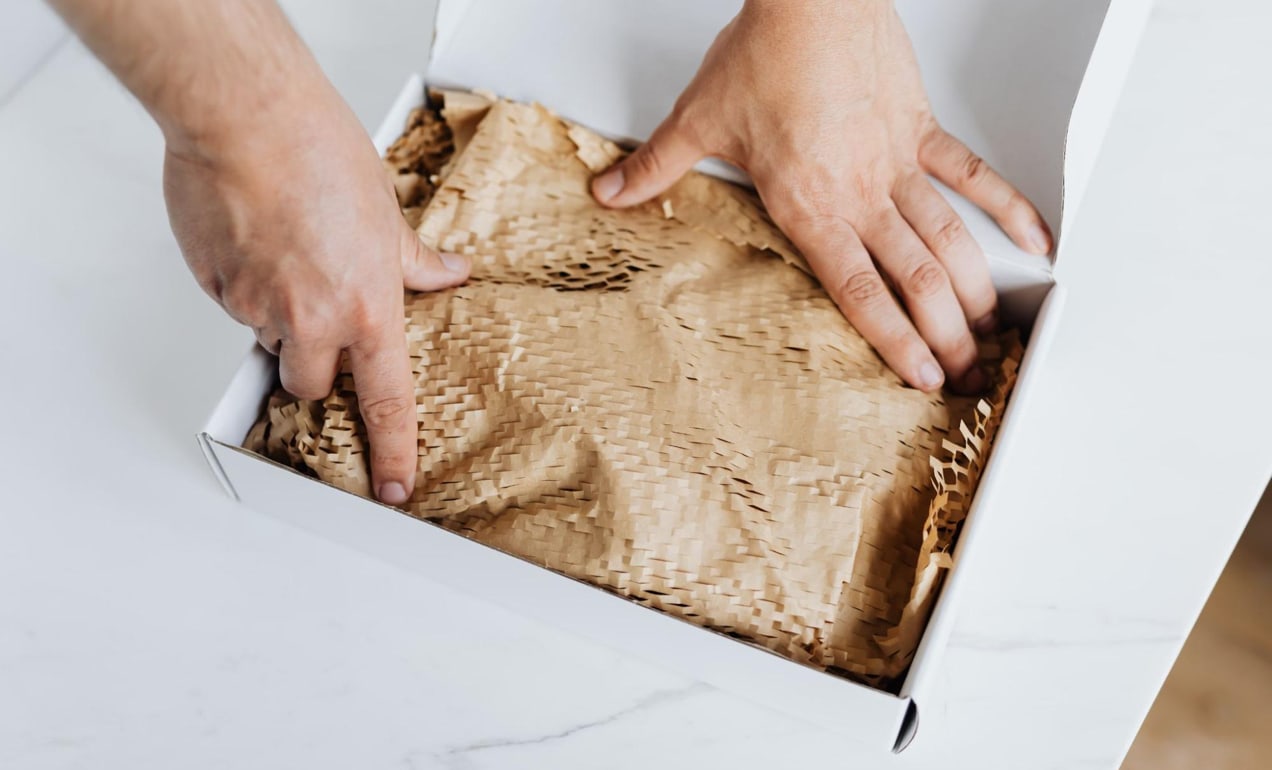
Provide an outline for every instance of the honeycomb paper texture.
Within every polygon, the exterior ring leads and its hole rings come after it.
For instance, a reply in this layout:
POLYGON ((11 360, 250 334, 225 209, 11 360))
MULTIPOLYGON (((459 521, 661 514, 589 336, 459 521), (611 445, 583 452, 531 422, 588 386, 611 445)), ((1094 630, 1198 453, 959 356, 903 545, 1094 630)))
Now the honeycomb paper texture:
MULTIPOLYGON (((693 172, 656 201, 620 212, 601 208, 589 195, 589 179, 623 155, 617 146, 542 109, 472 94, 444 93, 417 114, 387 158, 405 214, 428 245, 472 257, 473 279, 454 291, 406 295, 406 325, 420 419, 418 484, 406 512, 561 573, 800 662, 894 690, 913 656, 988 445, 1013 382, 1020 349, 1013 336, 985 344, 998 375, 995 390, 981 400, 906 388, 847 322, 749 191, 693 172)), ((370 494, 365 440, 347 367, 327 400, 298 401, 278 391, 247 441, 249 448, 360 495, 370 494)))

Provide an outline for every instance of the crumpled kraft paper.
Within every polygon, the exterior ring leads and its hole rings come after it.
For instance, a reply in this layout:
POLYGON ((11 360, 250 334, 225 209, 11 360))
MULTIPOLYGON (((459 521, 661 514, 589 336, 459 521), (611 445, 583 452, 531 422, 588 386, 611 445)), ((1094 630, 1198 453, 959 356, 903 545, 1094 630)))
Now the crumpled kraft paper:
MULTIPOLYGON (((543 109, 474 93, 435 93, 435 107, 419 110, 386 158, 406 215, 428 245, 472 257, 473 279, 455 290, 406 296, 406 325, 420 418, 418 486, 405 512, 680 618, 880 688, 895 689, 912 658, 1013 381, 1021 350, 1013 334, 985 344, 998 372, 995 387, 981 400, 906 388, 847 322, 751 192, 693 172, 654 202, 619 212, 599 207, 588 194, 589 179, 623 154, 616 145, 543 109)), ((328 399, 300 402, 279 390, 245 443, 249 448, 359 494, 370 495, 365 443, 351 377, 346 367, 328 399)))

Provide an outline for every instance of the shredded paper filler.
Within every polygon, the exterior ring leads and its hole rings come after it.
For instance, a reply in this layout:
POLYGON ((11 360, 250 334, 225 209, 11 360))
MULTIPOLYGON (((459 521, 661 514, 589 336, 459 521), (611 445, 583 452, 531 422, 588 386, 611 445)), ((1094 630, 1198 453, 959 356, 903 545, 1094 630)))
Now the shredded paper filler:
MULTIPOLYGON (((895 692, 914 654, 1015 376, 1022 349, 1014 332, 981 343, 996 380, 980 399, 907 388, 847 322, 751 191, 693 172, 653 202, 620 212, 599 207, 589 194, 589 180, 624 154, 618 146, 538 105, 517 104, 480 93, 434 92, 385 157, 405 215, 427 245, 473 258, 473 278, 463 287, 436 293, 407 293, 405 321, 419 416, 419 480, 405 512, 560 573, 822 670, 895 692)), ((347 365, 327 399, 302 402, 278 390, 246 441, 247 448, 358 494, 370 495, 365 437, 347 365)))

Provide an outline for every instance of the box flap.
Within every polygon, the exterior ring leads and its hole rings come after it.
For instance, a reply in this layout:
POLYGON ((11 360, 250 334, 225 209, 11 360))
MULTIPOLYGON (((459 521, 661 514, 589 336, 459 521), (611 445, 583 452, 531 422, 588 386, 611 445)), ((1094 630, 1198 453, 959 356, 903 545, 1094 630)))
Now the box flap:
MULTIPOLYGON (((205 425, 200 438, 201 443, 206 443, 206 437, 235 445, 241 444, 254 424, 260 416, 270 393, 278 384, 277 360, 258 346, 253 345, 249 350, 222 397, 205 425)), ((223 475, 214 467, 219 476, 223 475)))
MULTIPOLYGON (((883 750, 898 744, 911 701, 810 667, 799 665, 770 651, 706 629, 579 580, 575 580, 403 512, 331 486, 234 445, 212 440, 210 447, 245 503, 326 539, 419 574, 467 594, 669 670, 693 681, 705 682, 725 692, 839 734, 851 744, 883 750)), ((524 660, 534 661, 532 649, 524 660)))
MULTIPOLYGON (((913 40, 936 116, 949 130, 979 152, 1036 203, 1063 243, 1062 215, 1072 216, 1081 198, 1151 0, 898 0, 897 5, 913 40)), ((512 99, 543 102, 567 117, 617 139, 646 138, 669 111, 718 31, 740 9, 741 0, 645 0, 639 3, 615 0, 440 0, 429 74, 432 83, 455 87, 485 87, 512 99)), ((992 260, 1006 260, 1027 268, 1049 272, 1049 261, 1020 251, 987 216, 952 192, 942 189, 992 260)))

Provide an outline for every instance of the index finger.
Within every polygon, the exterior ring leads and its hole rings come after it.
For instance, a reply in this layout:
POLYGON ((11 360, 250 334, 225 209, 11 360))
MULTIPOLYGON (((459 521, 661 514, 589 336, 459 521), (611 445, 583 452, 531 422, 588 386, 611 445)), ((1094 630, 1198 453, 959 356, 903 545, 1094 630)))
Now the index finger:
POLYGON ((352 345, 347 349, 361 416, 367 432, 373 490, 380 501, 392 505, 401 505, 408 500, 413 490, 418 459, 418 418, 404 330, 400 323, 384 325, 376 335, 352 345))
POLYGON ((920 149, 920 161, 930 173, 991 215, 1008 235, 1021 247, 1038 254, 1047 254, 1053 246, 1051 233, 1040 213, 1025 196, 957 138, 937 128, 925 140, 920 149))

